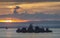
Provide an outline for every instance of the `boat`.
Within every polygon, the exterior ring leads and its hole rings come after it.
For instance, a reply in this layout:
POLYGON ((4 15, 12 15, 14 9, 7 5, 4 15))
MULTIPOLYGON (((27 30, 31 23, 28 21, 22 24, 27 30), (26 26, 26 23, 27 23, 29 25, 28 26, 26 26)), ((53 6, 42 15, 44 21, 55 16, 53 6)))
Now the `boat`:
POLYGON ((20 28, 19 28, 15 31, 18 33, 20 33, 20 28))
POLYGON ((5 28, 6 29, 8 29, 7 25, 5 28))
POLYGON ((33 25, 31 23, 28 28, 29 29, 27 29, 23 27, 22 29, 19 28, 15 31, 18 33, 46 33, 51 32, 53 31, 48 29, 50 28, 39 28, 37 25, 34 30, 33 28, 33 25))

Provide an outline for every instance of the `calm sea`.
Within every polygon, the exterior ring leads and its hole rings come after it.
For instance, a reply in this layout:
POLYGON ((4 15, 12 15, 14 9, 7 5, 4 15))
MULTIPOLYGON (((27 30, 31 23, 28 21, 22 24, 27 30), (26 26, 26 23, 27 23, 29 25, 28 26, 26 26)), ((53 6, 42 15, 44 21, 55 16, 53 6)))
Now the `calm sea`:
POLYGON ((10 28, 8 29, 0 29, 0 38, 60 38, 60 28, 52 28, 50 29, 54 32, 50 33, 16 33, 16 28, 10 28))

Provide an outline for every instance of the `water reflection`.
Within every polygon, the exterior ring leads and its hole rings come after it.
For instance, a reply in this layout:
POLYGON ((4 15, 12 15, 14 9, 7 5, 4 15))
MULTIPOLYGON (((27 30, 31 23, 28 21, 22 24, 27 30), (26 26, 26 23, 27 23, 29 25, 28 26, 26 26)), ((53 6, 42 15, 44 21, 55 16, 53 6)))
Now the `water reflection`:
POLYGON ((7 38, 11 38, 12 36, 12 32, 9 31, 12 29, 6 29, 7 33, 6 31, 6 36, 7 38))
POLYGON ((0 38, 57 38, 58 37, 59 38, 60 36, 60 29, 50 29, 53 30, 53 33, 16 33, 16 29, 15 28, 13 29, 0 29, 0 38))

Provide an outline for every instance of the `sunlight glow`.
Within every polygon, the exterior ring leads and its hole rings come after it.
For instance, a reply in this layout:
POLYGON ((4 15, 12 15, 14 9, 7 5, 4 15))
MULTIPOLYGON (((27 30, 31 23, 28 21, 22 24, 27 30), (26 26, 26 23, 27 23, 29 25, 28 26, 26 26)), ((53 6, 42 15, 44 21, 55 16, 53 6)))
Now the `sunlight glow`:
POLYGON ((28 22, 28 20, 0 20, 0 22, 12 22, 10 23, 15 22, 28 22))
POLYGON ((12 20, 6 20, 3 22, 12 22, 12 20))
POLYGON ((0 22, 12 22, 12 20, 0 20, 0 22))

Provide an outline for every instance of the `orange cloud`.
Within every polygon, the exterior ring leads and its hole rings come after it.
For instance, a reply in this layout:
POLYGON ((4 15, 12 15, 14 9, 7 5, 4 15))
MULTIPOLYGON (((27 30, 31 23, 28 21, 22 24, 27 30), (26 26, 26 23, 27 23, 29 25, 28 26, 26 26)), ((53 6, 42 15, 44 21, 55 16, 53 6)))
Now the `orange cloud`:
POLYGON ((24 13, 27 10, 27 11, 29 14, 35 14, 35 13, 46 13, 46 14, 52 14, 53 13, 53 14, 57 12, 57 10, 60 10, 60 2, 17 3, 17 2, 8 2, 8 5, 7 2, 3 3, 2 2, 0 3, 0 8, 3 8, 3 9, 0 9, 1 11, 0 12, 1 14, 12 14, 13 13, 13 8, 15 8, 15 6, 20 6, 22 9, 19 9, 19 11, 18 11, 19 13, 24 13), (8 9, 5 8, 8 8, 8 9), (8 9, 10 9, 8 10, 8 9), (4 10, 2 11, 2 10, 4 10), (5 13, 4 13, 5 12, 5 13))

